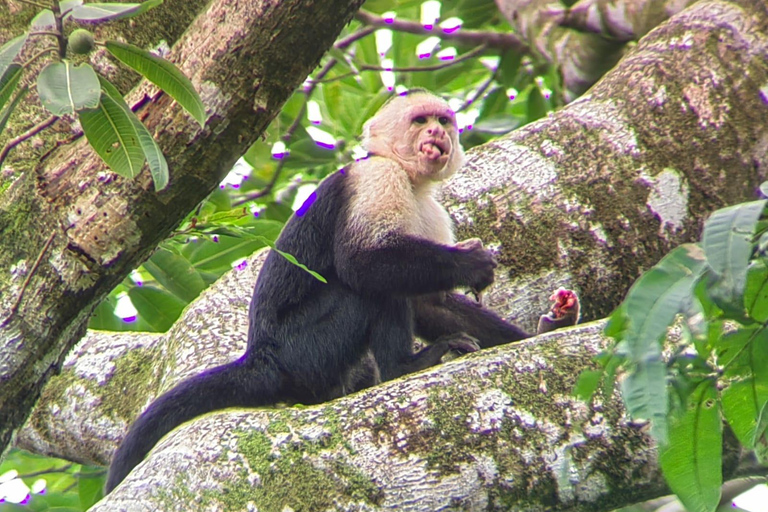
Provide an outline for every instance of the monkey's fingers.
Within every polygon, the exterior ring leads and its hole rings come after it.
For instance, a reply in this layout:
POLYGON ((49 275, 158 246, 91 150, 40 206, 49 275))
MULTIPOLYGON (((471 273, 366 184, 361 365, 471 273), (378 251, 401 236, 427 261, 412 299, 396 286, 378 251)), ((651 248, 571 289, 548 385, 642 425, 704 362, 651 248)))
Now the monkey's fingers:
POLYGON ((475 300, 480 306, 484 306, 484 294, 482 291, 472 288, 466 291, 465 295, 473 294, 472 295, 474 296, 475 300))

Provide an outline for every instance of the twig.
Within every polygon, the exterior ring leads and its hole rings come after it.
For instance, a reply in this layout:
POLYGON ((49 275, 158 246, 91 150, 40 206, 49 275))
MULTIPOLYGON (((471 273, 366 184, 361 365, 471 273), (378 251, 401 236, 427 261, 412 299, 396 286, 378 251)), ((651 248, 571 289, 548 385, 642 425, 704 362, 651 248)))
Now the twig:
MULTIPOLYGON (((287 144, 291 139, 293 135, 300 125, 303 118, 306 112, 308 103, 316 87, 322 80, 339 61, 335 58, 330 58, 317 74, 315 79, 310 81, 303 91, 305 99, 298 114, 294 119, 292 123, 281 138, 287 144)), ((270 193, 277 182, 285 164, 285 159, 289 155, 285 155, 279 162, 269 182, 261 190, 248 194, 233 202, 233 206, 237 206, 264 196, 270 193)), ((345 49, 354 42, 372 33, 376 30, 374 27, 366 27, 342 39, 335 43, 334 47, 338 49, 345 49)))
POLYGON ((26 3, 26 4, 38 7, 45 9, 50 9, 51 7, 52 6, 41 3, 36 2, 32 0, 17 0, 21 3, 26 3))
POLYGON ((469 99, 462 104, 457 110, 457 112, 463 111, 473 104, 474 102, 478 101, 496 78, 499 71, 498 66, 487 80, 478 88, 474 95, 472 99, 469 99))
POLYGON ((6 144, 0 151, 0 167, 11 150, 16 146, 52 125, 59 118, 56 116, 50 116, 50 117, 32 127, 25 132, 10 140, 6 144))
POLYGON ((369 35, 377 30, 377 27, 373 26, 368 26, 364 28, 345 37, 346 38, 341 39, 334 44, 334 47, 338 49, 344 49, 351 45, 352 43, 369 35))
MULTIPOLYGON (((446 68, 457 64, 475 57, 483 53, 489 47, 485 45, 481 45, 452 60, 437 64, 428 66, 412 67, 398 67, 386 68, 379 66, 365 64, 359 65, 359 71, 370 71, 411 72, 417 72, 434 71, 446 68)), ((327 83, 345 79, 360 74, 357 72, 351 72, 321 80, 315 79, 310 82, 314 84, 321 83, 327 83)))
POLYGON ((18 296, 11 308, 7 317, 0 325, 0 327, 4 327, 9 323, 11 319, 17 312, 24 294, 33 276, 36 272, 45 254, 55 238, 56 231, 53 231, 39 254, 28 274, 22 286, 18 296))
POLYGON ((356 19, 366 25, 420 35, 433 35, 445 40, 452 40, 473 45, 484 44, 491 48, 510 49, 526 54, 530 53, 530 47, 514 34, 497 32, 462 30, 448 31, 444 29, 428 30, 418 22, 394 19, 388 20, 364 10, 359 10, 356 15, 356 19))
POLYGON ((44 470, 37 471, 24 474, 19 474, 18 478, 22 479, 27 478, 32 478, 34 477, 52 473, 61 473, 66 472, 73 466, 72 462, 60 467, 54 467, 44 470))

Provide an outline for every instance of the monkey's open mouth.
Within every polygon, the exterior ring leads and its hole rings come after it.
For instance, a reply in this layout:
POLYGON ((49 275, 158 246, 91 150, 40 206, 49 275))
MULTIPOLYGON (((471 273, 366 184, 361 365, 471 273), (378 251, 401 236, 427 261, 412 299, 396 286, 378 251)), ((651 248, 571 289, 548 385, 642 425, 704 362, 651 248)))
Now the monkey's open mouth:
POLYGON ((420 150, 425 156, 431 160, 436 160, 443 156, 448 154, 448 149, 444 142, 433 139, 429 139, 422 142, 420 146, 420 150))

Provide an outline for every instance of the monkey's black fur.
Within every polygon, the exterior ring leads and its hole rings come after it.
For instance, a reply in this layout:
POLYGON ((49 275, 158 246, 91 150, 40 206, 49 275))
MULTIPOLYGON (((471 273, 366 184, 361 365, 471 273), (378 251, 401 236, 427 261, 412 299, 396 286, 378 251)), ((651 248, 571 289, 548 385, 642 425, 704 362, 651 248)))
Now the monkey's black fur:
POLYGON ((256 283, 249 313, 250 322, 247 350, 239 359, 186 380, 160 397, 137 419, 114 456, 105 490, 110 492, 164 435, 180 424, 207 412, 234 406, 259 406, 284 401, 317 404, 339 395, 351 370, 372 354, 383 381, 437 364, 442 356, 457 344, 437 339, 444 335, 464 332, 476 338, 483 347, 522 339, 529 335, 461 295, 449 292, 460 285, 480 290, 492 282, 494 262, 485 249, 464 249, 442 245, 404 234, 391 234, 382 246, 371 249, 360 247, 361 237, 347 231, 347 208, 352 200, 348 177, 342 170, 323 181, 316 191, 316 200, 303 215, 291 218, 275 245, 327 279, 326 285, 271 250, 256 283), (435 343, 414 354, 413 332, 435 343))

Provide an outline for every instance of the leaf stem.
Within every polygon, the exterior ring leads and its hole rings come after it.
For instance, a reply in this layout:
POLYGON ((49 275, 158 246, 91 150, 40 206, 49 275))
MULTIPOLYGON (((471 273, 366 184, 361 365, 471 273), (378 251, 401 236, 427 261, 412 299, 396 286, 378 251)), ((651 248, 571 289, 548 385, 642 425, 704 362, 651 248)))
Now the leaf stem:
POLYGON ((59 50, 59 56, 62 60, 66 57, 67 39, 64 35, 63 26, 63 15, 60 8, 59 0, 53 0, 53 4, 51 8, 54 16, 57 31, 59 32, 58 38, 59 50))

